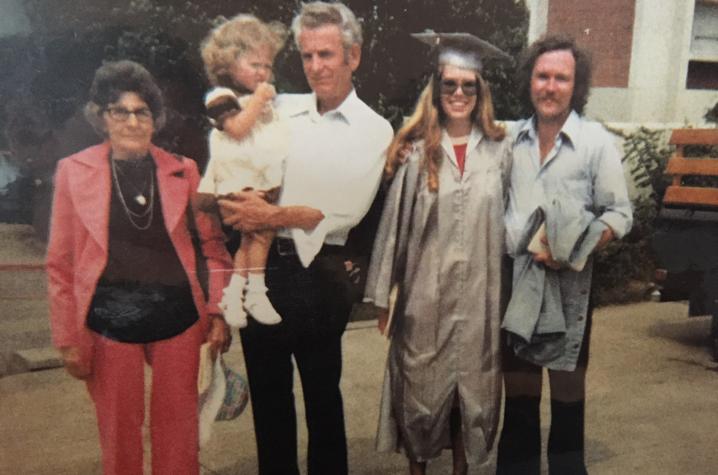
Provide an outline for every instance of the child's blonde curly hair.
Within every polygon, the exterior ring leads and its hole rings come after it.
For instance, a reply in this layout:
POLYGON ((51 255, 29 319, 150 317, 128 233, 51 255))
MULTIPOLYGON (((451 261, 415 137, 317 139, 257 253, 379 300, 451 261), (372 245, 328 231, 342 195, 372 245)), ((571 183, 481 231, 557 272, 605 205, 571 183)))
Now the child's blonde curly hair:
POLYGON ((269 47, 272 58, 281 50, 288 36, 288 30, 284 25, 278 22, 265 23, 253 15, 245 14, 240 14, 221 23, 213 29, 209 33, 202 43, 201 51, 206 73, 212 85, 229 87, 233 86, 229 73, 232 64, 242 55, 259 49, 263 47, 269 47))

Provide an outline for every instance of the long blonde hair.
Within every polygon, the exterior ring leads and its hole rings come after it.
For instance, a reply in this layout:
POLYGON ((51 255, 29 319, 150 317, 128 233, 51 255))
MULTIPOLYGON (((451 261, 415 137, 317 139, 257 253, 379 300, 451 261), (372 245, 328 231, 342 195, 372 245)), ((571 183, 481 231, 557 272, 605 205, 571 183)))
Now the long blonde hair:
MULTIPOLYGON (((395 136, 387 151, 387 160, 385 166, 385 175, 387 179, 392 178, 398 167, 405 159, 402 152, 414 142, 418 140, 423 140, 423 149, 424 155, 420 169, 427 170, 427 184, 430 191, 434 192, 438 191, 438 173, 443 155, 441 148, 442 126, 446 120, 439 104, 438 88, 441 72, 433 75, 421 93, 413 113, 405 122, 395 136)), ((473 122, 489 140, 500 141, 505 137, 505 129, 494 121, 494 112, 490 90, 487 84, 477 71, 476 75, 479 88, 479 96, 473 114, 473 122)))

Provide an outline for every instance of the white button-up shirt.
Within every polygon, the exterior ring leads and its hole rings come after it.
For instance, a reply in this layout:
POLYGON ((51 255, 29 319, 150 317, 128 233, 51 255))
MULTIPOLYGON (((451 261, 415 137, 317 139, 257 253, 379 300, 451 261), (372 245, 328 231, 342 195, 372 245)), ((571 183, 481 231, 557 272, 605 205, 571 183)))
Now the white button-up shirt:
POLYGON ((319 115, 315 94, 285 94, 278 97, 276 103, 277 110, 287 122, 290 132, 289 148, 279 206, 302 205, 318 209, 326 216, 313 230, 305 230, 297 228, 279 230, 279 236, 293 238, 302 265, 308 266, 324 244, 344 245, 350 230, 361 221, 371 205, 379 185, 385 160, 385 152, 393 136, 391 125, 356 96, 354 89, 337 109, 319 115))

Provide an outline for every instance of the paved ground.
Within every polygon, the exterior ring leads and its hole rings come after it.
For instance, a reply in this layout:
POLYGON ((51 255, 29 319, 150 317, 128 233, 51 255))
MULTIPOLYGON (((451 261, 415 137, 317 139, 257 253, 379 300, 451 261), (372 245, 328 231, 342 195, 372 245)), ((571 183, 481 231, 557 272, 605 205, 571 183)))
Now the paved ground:
MULTIPOLYGON (((703 318, 687 319, 685 304, 645 303, 603 308, 596 311, 589 369, 587 416, 587 461, 590 474, 712 474, 718 472, 718 364, 712 362, 706 345, 710 321, 703 318)), ((0 376, 0 475, 100 474, 98 444, 93 409, 83 385, 65 375, 61 368, 0 376)), ((368 323, 353 324, 344 337, 344 389, 351 472, 358 475, 406 473, 403 455, 374 453, 373 442, 387 344, 368 323)), ((0 349, 6 356, 17 350, 46 346, 49 341, 41 271, 0 272, 0 349)), ((252 421, 249 412, 235 421, 216 424, 213 438, 202 451, 204 474, 256 474, 252 421)), ((447 453, 429 467, 432 474, 449 475, 450 461, 447 453)), ((227 363, 243 372, 241 349, 236 342, 228 354, 227 363)), ((306 432, 302 426, 301 393, 297 385, 301 452, 305 452, 306 432)), ((492 463, 474 472, 493 473, 492 463)), ((549 417, 544 404, 544 426, 549 417)), ((0 264, 5 256, 0 249, 0 264)))
MULTIPOLYGON (((718 465, 718 373, 718 365, 712 362, 704 345, 709 325, 706 319, 686 319, 684 304, 641 304, 600 309, 596 314, 589 377, 587 423, 587 458, 591 474, 714 474, 718 465)), ((59 369, 6 376, 0 379, 0 474, 99 474, 96 428, 90 402, 82 384, 72 380, 59 369)), ((344 335, 345 372, 343 381, 352 474, 391 474, 404 472, 404 457, 394 454, 378 455, 372 449, 386 345, 373 328, 354 327, 344 335)), ((255 472, 255 454, 251 417, 247 413, 235 421, 217 424, 214 436, 201 454, 206 474, 246 474, 255 472)), ((448 474, 449 458, 445 456, 431 466, 431 473, 448 474)), ((242 368, 241 349, 235 345, 227 358, 234 368, 242 368)), ((303 429, 301 436, 302 452, 306 439, 303 429)), ((490 465, 477 473, 491 473, 490 465)))
POLYGON ((0 223, 0 378, 11 370, 13 353, 18 350, 47 347, 50 343, 45 281, 45 275, 41 268, 44 258, 44 244, 34 239, 32 228, 26 225, 13 225, 0 223))

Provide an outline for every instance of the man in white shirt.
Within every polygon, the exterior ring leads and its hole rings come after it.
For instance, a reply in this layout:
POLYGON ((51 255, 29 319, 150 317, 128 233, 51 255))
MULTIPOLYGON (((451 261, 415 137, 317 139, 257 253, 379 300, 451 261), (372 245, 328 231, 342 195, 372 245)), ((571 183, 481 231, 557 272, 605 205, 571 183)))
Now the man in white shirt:
POLYGON ((312 94, 279 96, 276 107, 290 127, 290 146, 280 200, 275 206, 250 193, 240 193, 237 201, 220 201, 225 223, 243 231, 272 228, 279 230, 267 262, 267 282, 270 300, 283 319, 279 325, 265 326, 252 321, 241 333, 252 397, 260 474, 298 474, 295 406, 292 385, 292 355, 301 376, 309 435, 308 474, 347 474, 347 456, 342 397, 339 386, 341 371, 341 339, 352 304, 346 297, 346 279, 344 247, 349 231, 358 224, 369 209, 379 185, 384 163, 384 152, 392 138, 391 126, 356 96, 351 78, 360 61, 362 38, 359 24, 351 11, 340 3, 313 2, 304 5, 291 25, 312 94))

